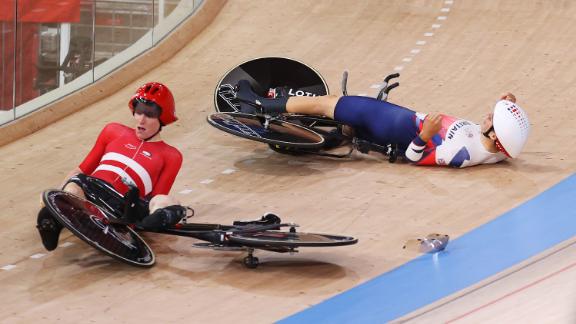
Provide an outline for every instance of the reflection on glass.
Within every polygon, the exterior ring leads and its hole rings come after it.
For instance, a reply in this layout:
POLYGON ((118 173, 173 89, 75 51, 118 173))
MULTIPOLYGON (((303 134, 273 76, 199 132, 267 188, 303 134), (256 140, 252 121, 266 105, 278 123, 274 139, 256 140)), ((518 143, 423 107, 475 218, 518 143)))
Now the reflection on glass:
POLYGON ((191 14, 203 2, 200 0, 0 0, 0 125, 37 109, 91 83, 108 74, 151 47, 191 14))
POLYGON ((15 43, 16 28, 14 18, 15 0, 0 0, 0 25, 0 113, 0 123, 4 123, 13 119, 14 117, 13 107, 14 103, 13 89, 14 83, 15 53, 14 49, 15 43))
POLYGON ((90 32, 85 37, 77 32, 82 25, 92 25, 93 17, 91 13, 93 4, 87 0, 19 0, 17 8, 17 39, 16 54, 18 58, 16 64, 16 102, 15 117, 17 118, 35 110, 42 106, 86 85, 94 80, 90 77, 93 64, 92 53, 92 40, 90 32), (37 100, 41 96, 45 98, 37 100))
POLYGON ((59 14, 53 17, 44 19, 44 22, 40 24, 38 65, 39 75, 37 82, 38 91, 42 94, 64 85, 77 78, 91 69, 93 65, 92 54, 92 24, 93 18, 91 1, 72 0, 58 1, 57 6, 53 2, 51 8, 47 7, 53 0, 34 1, 34 11, 43 10, 48 17, 54 10, 59 14))
POLYGON ((110 58, 128 48, 141 38, 152 29, 153 25, 154 5, 153 0, 133 0, 115 1, 104 0, 96 2, 96 19, 95 34, 96 44, 95 48, 97 61, 101 62, 110 58))

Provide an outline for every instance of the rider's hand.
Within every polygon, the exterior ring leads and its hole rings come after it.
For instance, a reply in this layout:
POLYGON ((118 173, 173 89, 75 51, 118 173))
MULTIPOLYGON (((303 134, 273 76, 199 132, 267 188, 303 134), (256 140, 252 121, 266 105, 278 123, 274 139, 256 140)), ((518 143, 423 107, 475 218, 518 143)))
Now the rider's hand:
POLYGON ((516 102, 516 98, 515 95, 509 92, 505 92, 500 98, 500 100, 506 100, 510 101, 514 103, 516 102))
POLYGON ((427 115, 424 121, 423 128, 419 135, 423 141, 427 142, 435 135, 439 132, 442 126, 442 116, 436 113, 432 113, 427 115))

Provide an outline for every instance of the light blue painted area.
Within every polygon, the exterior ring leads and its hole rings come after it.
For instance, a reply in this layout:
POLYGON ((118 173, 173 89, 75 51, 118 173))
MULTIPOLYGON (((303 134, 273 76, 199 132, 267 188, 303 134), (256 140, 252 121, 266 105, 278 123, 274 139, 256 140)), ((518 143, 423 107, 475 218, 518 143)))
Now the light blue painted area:
POLYGON ((517 207, 488 223, 479 227, 451 242, 445 251, 434 255, 429 254, 423 255, 395 269, 279 322, 284 324, 293 323, 382 323, 395 319, 477 283, 562 242, 576 236, 576 173, 525 203, 517 207))

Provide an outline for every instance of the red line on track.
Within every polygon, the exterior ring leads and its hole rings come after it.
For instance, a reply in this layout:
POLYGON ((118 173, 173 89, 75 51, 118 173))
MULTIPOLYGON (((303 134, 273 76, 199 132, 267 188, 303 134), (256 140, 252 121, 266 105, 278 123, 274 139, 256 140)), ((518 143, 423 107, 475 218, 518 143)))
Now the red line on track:
POLYGON ((458 316, 446 322, 447 324, 452 323, 463 318, 468 316, 478 311, 496 303, 511 296, 529 288, 538 284, 550 278, 570 269, 576 266, 576 262, 575 262, 559 270, 548 275, 533 282, 515 290, 499 298, 487 303, 472 310, 468 312, 458 316))

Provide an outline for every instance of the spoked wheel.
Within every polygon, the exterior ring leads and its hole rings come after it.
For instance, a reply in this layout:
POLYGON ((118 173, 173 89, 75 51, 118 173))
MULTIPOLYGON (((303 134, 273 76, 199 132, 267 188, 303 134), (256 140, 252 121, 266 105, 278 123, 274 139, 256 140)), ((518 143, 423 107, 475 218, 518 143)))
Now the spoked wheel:
POLYGON ((292 123, 276 119, 265 120, 264 118, 253 115, 241 113, 218 113, 208 116, 208 122, 213 126, 228 133, 245 138, 274 145, 313 149, 322 147, 324 143, 324 137, 318 133, 305 127, 292 123))
POLYGON ((214 100, 216 111, 221 112, 232 112, 239 111, 239 106, 234 98, 235 96, 234 86, 242 79, 248 80, 256 93, 265 97, 271 89, 278 87, 285 87, 289 96, 320 96, 329 94, 328 86, 322 76, 312 68, 301 62, 291 59, 280 57, 265 57, 250 60, 235 67, 226 73, 218 83, 215 90, 214 100))
POLYGON ((154 253, 141 237, 126 225, 120 224, 110 224, 108 216, 94 204, 71 194, 60 190, 48 190, 43 193, 43 200, 53 216, 64 226, 78 237, 98 250, 112 257, 131 265, 143 267, 150 267, 154 265, 155 261, 154 253))

